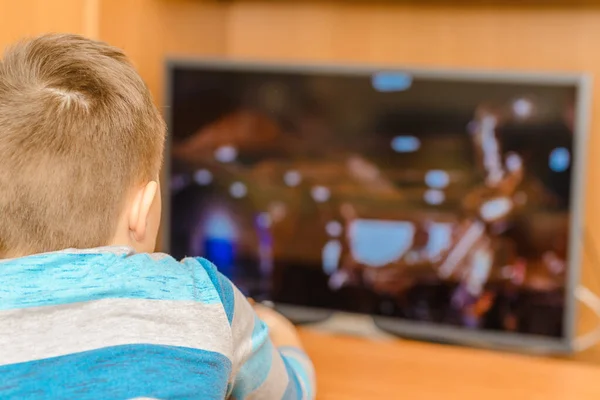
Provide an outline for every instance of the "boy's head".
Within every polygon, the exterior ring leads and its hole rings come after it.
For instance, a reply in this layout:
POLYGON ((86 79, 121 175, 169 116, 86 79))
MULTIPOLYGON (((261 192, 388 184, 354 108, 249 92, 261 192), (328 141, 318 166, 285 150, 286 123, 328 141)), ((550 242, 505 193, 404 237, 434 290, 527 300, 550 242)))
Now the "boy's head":
POLYGON ((68 248, 88 248, 109 245, 129 245, 140 251, 152 251, 155 245, 160 216, 159 172, 162 160, 165 126, 146 86, 120 49, 74 35, 46 35, 19 44, 7 50, 0 64, 0 259, 68 248))

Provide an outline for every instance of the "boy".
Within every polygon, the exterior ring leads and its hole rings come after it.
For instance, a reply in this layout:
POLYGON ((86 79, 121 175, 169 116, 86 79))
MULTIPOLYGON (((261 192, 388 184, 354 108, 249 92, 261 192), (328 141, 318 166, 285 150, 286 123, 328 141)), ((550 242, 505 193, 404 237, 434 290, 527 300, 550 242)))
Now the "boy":
POLYGON ((311 361, 305 356, 291 323, 272 311, 257 308, 271 328, 271 333, 242 294, 205 259, 188 259, 178 262, 167 255, 153 254, 160 220, 159 170, 162 160, 165 126, 144 84, 121 50, 74 35, 47 35, 19 44, 6 52, 0 66, 0 274, 0 398, 124 399, 129 398, 251 399, 314 398, 314 376, 311 361))

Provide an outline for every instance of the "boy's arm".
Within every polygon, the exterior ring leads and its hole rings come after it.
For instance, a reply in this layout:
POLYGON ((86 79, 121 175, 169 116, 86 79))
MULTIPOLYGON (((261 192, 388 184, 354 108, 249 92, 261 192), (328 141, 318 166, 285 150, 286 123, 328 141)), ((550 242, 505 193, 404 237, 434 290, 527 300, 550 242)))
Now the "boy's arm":
POLYGON ((271 335, 266 322, 261 320, 248 300, 229 280, 219 273, 213 265, 204 260, 199 260, 217 288, 231 325, 233 344, 232 370, 228 395, 235 400, 252 399, 312 400, 315 396, 315 377, 312 363, 300 346, 300 342, 294 332, 295 328, 284 318, 269 310, 259 309, 260 313, 265 316, 269 324, 273 323, 271 335), (271 340, 272 336, 276 343, 271 340))
POLYGON ((313 399, 315 396, 315 379, 313 366, 307 355, 304 351, 295 326, 286 318, 277 312, 261 305, 254 305, 254 310, 262 321, 266 324, 270 333, 270 339, 277 348, 285 364, 287 369, 292 369, 298 380, 299 388, 299 398, 313 399))

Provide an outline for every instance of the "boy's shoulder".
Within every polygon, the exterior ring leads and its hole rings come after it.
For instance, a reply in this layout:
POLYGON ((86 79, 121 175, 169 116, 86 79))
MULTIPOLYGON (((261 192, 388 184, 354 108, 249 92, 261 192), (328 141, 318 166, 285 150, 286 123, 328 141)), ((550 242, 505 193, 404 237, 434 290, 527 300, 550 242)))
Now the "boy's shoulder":
POLYGON ((231 324, 223 309, 227 307, 221 297, 219 275, 212 264, 202 259, 185 259, 180 262, 167 255, 149 254, 136 254, 125 249, 104 249, 79 250, 42 254, 5 261, 0 264, 0 321, 0 374, 7 383, 0 388, 0 398, 22 398, 51 393, 62 398, 81 398, 81 386, 90 397, 138 398, 145 393, 154 393, 152 397, 167 398, 176 393, 193 393, 201 398, 213 399, 224 398, 231 373, 234 356, 231 324), (176 382, 163 380, 164 376, 181 378, 176 382), (128 376, 134 379, 114 380, 114 376, 128 376))
POLYGON ((227 302, 232 294, 232 284, 220 274, 214 264, 202 257, 188 257, 178 260, 165 253, 131 253, 121 254, 114 266, 116 274, 126 271, 134 280, 135 290, 141 293, 148 298, 160 300, 182 300, 195 301, 210 304, 227 302))
POLYGON ((6 284, 0 291, 4 307, 15 308, 54 305, 84 301, 99 300, 107 297, 114 298, 156 300, 189 301, 211 304, 221 303, 227 308, 233 293, 232 284, 220 274, 212 263, 202 258, 185 258, 179 261, 167 254, 159 253, 135 253, 130 248, 112 247, 104 247, 95 249, 77 250, 68 250, 3 261, 0 275, 6 284))

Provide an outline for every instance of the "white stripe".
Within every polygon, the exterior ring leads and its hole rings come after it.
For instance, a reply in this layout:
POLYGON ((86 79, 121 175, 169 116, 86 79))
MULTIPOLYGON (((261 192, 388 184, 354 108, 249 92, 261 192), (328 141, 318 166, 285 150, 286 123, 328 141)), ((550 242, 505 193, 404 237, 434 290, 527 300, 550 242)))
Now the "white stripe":
POLYGON ((232 359, 231 331, 225 312, 221 304, 206 304, 184 301, 169 301, 126 299, 105 299, 101 300, 64 305, 0 311, 0 365, 53 357, 106 347, 130 344, 149 344, 187 347, 220 353, 232 359))
POLYGON ((269 373, 265 381, 253 392, 246 398, 249 400, 272 399, 282 399, 288 385, 289 379, 285 365, 278 350, 273 346, 273 354, 271 366, 269 373))

